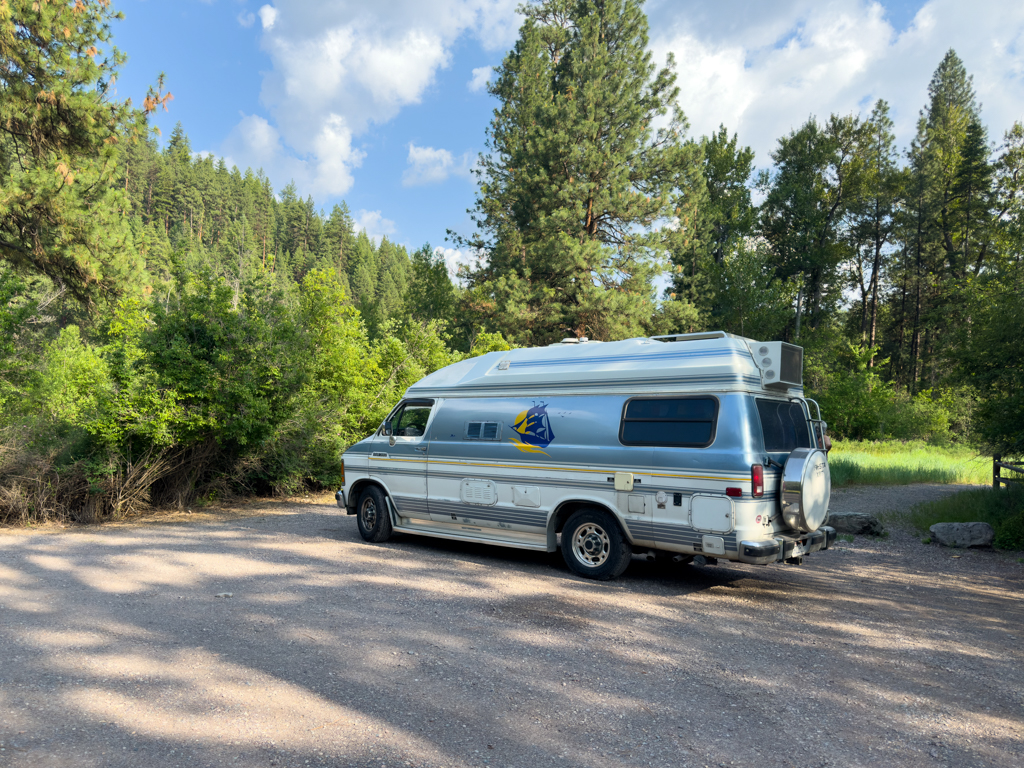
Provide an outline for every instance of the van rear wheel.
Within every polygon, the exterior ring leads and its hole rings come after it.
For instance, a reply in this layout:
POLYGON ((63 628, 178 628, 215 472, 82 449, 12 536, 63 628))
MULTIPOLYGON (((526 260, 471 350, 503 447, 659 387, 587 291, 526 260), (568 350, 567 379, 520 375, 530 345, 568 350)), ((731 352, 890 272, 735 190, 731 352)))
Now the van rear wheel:
POLYGON ((600 580, 612 579, 622 574, 628 567, 632 553, 631 545, 624 536, 615 518, 607 512, 596 509, 582 509, 573 514, 563 526, 561 544, 562 554, 569 568, 580 576, 600 580))
POLYGON ((376 486, 371 485, 361 494, 357 509, 357 524, 360 534, 365 541, 378 543, 385 541, 392 535, 393 530, 384 493, 376 486))

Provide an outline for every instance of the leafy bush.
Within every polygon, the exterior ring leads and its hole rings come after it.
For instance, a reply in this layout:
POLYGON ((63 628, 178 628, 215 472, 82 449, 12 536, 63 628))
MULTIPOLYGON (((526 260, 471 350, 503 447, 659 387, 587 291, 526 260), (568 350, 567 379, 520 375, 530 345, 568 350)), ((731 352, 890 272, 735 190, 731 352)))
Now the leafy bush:
MULTIPOLYGON (((265 271, 236 286, 200 270, 180 278, 173 301, 147 307, 141 298, 125 298, 113 303, 98 343, 91 343, 71 324, 43 347, 38 369, 23 381, 28 393, 19 418, 0 426, 0 519, 40 519, 50 516, 81 521, 122 516, 153 503, 182 505, 234 491, 283 493, 338 484, 341 452, 374 429, 410 385, 432 371, 461 359, 439 322, 381 320, 373 341, 336 272, 311 268, 292 296, 278 289, 265 271)), ((499 335, 483 334, 480 341, 485 348, 508 347, 499 335)))
POLYGON ((996 533, 995 546, 1002 549, 1024 550, 1024 488, 1018 487, 999 489, 989 487, 958 493, 936 501, 918 504, 911 511, 910 522, 922 532, 927 532, 931 525, 938 523, 955 522, 985 522, 991 525, 996 533))
POLYGON ((1005 519, 996 531, 994 543, 996 547, 1002 549, 1019 551, 1024 550, 1024 513, 1005 519))
POLYGON ((879 371, 887 361, 875 361, 873 368, 868 365, 878 350, 846 344, 846 350, 839 358, 838 366, 830 370, 818 370, 811 382, 815 387, 811 394, 820 404, 831 433, 838 438, 855 440, 922 439, 938 445, 948 444, 957 436, 950 430, 951 408, 956 408, 957 426, 969 428, 971 422, 969 405, 963 390, 940 391, 926 390, 912 396, 880 378, 879 371))

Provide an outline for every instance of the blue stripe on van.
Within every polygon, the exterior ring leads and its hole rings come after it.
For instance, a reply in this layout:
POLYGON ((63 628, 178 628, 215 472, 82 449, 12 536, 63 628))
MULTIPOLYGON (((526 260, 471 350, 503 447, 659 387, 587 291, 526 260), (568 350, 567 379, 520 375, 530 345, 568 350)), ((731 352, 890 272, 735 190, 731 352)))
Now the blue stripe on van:
POLYGON ((429 504, 429 511, 433 514, 471 518, 477 520, 482 520, 533 527, 546 528, 547 518, 547 513, 543 510, 518 507, 498 506, 489 507, 449 502, 441 502, 431 500, 429 504))
MULTIPOLYGON (((504 380, 497 380, 474 386, 451 385, 432 387, 422 387, 415 385, 409 388, 407 395, 411 397, 418 394, 453 391, 461 393, 492 392, 496 390, 523 391, 532 391, 548 389, 569 388, 575 392, 596 389, 607 390, 614 387, 620 387, 636 391, 638 384, 635 379, 612 378, 608 379, 592 379, 585 382, 575 381, 570 382, 560 381, 546 383, 531 381, 517 383, 504 380)), ((760 377, 740 374, 727 375, 691 375, 664 377, 652 376, 646 380, 647 386, 663 386, 677 384, 693 387, 698 385, 707 386, 731 384, 744 384, 757 389, 761 387, 760 377)))
POLYGON ((703 535, 710 535, 721 536, 724 540, 726 551, 738 551, 737 536, 735 532, 720 534, 699 531, 688 526, 667 524, 654 524, 654 538, 658 543, 688 546, 701 545, 703 535))

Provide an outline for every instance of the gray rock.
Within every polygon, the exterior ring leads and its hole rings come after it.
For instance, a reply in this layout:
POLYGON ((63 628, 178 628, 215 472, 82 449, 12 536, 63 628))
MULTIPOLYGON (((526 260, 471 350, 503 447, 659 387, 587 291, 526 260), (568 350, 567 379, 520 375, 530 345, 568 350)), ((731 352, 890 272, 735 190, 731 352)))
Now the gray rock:
POLYGON ((941 545, 951 547, 990 547, 994 540, 994 530, 989 524, 982 522, 974 522, 970 523, 940 523, 932 525, 929 530, 934 540, 941 545))
POLYGON ((882 535, 883 527, 879 520, 872 515, 862 512, 830 512, 826 525, 832 526, 839 533, 865 535, 882 535))

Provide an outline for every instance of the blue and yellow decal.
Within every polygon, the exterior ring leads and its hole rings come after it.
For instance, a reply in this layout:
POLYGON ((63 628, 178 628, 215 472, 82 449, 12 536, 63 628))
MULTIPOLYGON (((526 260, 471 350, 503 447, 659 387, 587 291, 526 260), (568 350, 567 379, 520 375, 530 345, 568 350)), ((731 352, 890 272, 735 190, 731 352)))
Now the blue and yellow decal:
POLYGON ((520 413, 515 419, 512 425, 512 430, 518 434, 509 439, 521 452, 548 455, 544 450, 555 438, 546 409, 546 404, 538 404, 520 413))

